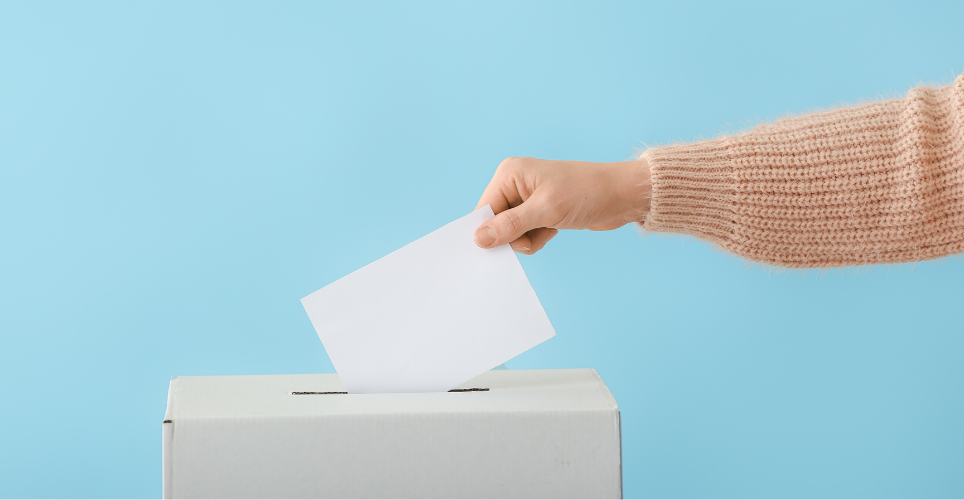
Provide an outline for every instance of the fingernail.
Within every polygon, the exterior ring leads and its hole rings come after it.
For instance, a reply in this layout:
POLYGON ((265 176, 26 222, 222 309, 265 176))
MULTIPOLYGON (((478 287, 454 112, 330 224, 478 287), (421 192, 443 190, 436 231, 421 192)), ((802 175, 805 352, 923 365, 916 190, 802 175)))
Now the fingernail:
POLYGON ((474 238, 477 245, 484 248, 494 243, 496 239, 496 235, 494 229, 488 226, 479 229, 475 233, 474 238))

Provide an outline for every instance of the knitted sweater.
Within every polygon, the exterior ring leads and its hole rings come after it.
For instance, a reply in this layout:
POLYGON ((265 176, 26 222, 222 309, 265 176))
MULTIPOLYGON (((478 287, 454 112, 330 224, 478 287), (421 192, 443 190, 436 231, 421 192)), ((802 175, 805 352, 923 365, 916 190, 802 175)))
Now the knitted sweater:
POLYGON ((647 230, 692 234, 749 259, 787 267, 827 267, 926 260, 964 252, 964 74, 947 87, 915 87, 903 98, 779 120, 739 135, 694 143, 651 148, 642 153, 651 168, 652 188, 651 208, 642 225, 647 230))

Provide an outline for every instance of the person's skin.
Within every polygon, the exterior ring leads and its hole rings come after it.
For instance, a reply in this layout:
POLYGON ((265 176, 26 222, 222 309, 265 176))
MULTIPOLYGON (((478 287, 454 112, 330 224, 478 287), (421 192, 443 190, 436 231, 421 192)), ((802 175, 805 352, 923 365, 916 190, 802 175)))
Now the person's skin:
POLYGON ((531 158, 508 158, 501 163, 478 203, 477 209, 489 204, 496 215, 481 225, 474 234, 476 244, 483 248, 491 248, 509 243, 516 252, 530 255, 542 249, 549 240, 557 234, 559 229, 587 229, 599 231, 615 229, 629 223, 641 221, 649 209, 651 186, 648 166, 644 160, 606 163, 543 160, 531 158))

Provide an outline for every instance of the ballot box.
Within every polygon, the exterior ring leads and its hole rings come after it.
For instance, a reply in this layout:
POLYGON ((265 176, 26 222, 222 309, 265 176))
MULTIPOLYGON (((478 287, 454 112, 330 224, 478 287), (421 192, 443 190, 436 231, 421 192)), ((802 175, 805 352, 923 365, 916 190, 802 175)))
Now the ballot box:
POLYGON ((616 400, 593 369, 557 370, 492 370, 447 393, 346 394, 336 374, 247 376, 183 376, 172 379, 163 424, 163 496, 167 498, 620 498, 622 493, 620 415, 616 400))

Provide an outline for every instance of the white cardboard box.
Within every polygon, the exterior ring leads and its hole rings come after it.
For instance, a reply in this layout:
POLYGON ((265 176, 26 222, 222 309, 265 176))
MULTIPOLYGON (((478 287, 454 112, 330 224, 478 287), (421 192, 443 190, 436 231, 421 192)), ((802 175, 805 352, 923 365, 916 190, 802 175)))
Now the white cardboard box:
POLYGON ((487 390, 461 392, 404 394, 332 394, 344 391, 336 374, 298 375, 179 377, 172 379, 163 429, 163 498, 417 498, 589 498, 621 498, 620 414, 614 397, 593 369, 564 370, 491 370, 461 387, 487 390))

